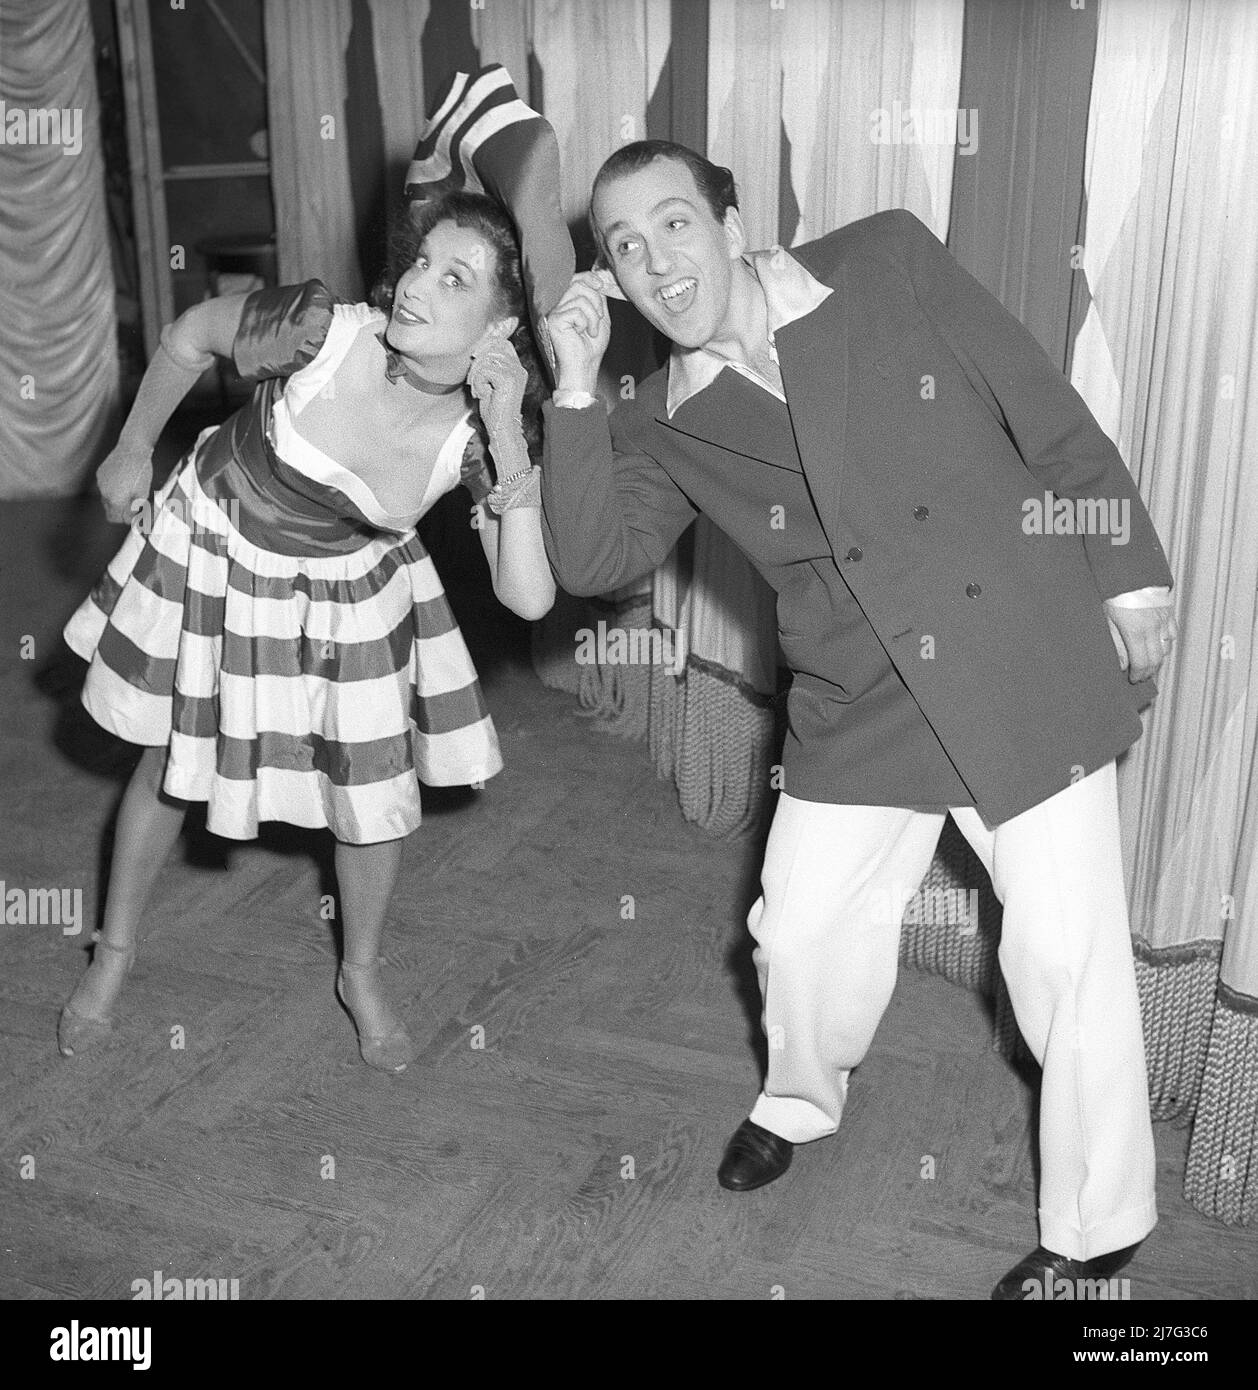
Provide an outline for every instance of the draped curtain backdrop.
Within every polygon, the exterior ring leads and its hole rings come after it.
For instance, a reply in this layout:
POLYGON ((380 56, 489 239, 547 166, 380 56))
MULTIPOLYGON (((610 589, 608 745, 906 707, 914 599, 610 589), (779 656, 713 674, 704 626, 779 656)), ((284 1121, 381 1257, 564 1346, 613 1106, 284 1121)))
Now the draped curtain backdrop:
POLYGON ((350 123, 347 119, 347 79, 345 59, 351 25, 351 0, 267 0, 265 8, 269 143, 277 230, 278 270, 281 283, 295 283, 317 276, 344 299, 362 299, 364 288, 359 259, 351 181, 350 123))
MULTIPOLYGON (((825 0, 794 0, 778 9, 755 0, 710 0, 707 54, 707 155, 735 170, 742 214, 753 247, 800 244, 855 218, 891 207, 908 206, 943 238, 947 229, 953 162, 952 146, 902 139, 909 111, 956 111, 960 71, 963 0, 859 0, 836 7, 825 0)), ((657 626, 677 636, 671 647, 689 654, 681 677, 657 666, 650 669, 649 735, 659 771, 676 779, 685 815, 717 833, 741 833, 760 824, 772 790, 771 758, 780 714, 775 598, 749 564, 705 518, 697 520, 690 545, 680 548, 654 579, 653 616, 657 626)))
POLYGON ((5 103, 5 140, 0 145, 0 339, 0 498, 74 492, 107 441, 116 403, 119 377, 113 276, 108 235, 90 13, 83 0, 0 0, 0 97, 5 103))
MULTIPOLYGON (((1123 824, 1156 1115, 1194 1123, 1185 1193, 1204 1210, 1233 1221, 1252 1217, 1257 1182, 1258 942, 1252 920, 1258 895, 1257 709, 1251 697, 1258 616, 1258 472, 1242 468, 1258 419, 1251 359, 1258 299, 1258 232, 1252 214, 1258 159, 1253 72, 1258 70, 1258 8, 1225 0, 1105 0, 1079 8, 1061 0, 516 0, 266 0, 274 185, 283 276, 319 275, 350 296, 369 283, 385 222, 371 173, 396 196, 430 97, 451 70, 498 61, 557 129, 579 265, 591 260, 583 219, 592 175, 610 149, 643 136, 680 139, 735 169, 752 244, 791 246, 886 207, 907 206, 1033 331, 1053 361, 1069 372, 1131 467, 1171 555, 1182 632, 1142 738, 1121 768, 1123 824)), ((772 595, 723 537, 701 519, 654 577, 593 602, 563 596, 534 633, 534 661, 544 682, 574 694, 608 731, 647 740, 660 774, 675 781, 685 815, 716 834, 740 834, 763 824, 783 699, 772 595), (575 631, 598 626, 659 632, 666 662, 577 664, 575 631)), ((995 957, 1000 911, 969 848, 949 825, 924 888, 979 888, 980 926, 904 923, 901 959, 995 994, 998 1046, 1019 1046, 995 957)), ((665 348, 625 306, 613 305, 613 338, 601 386, 610 405, 664 360, 665 348)))
POLYGON ((1087 144, 1087 217, 1082 256, 1091 298, 1074 347, 1073 380, 1132 468, 1172 564, 1180 634, 1141 738, 1120 770, 1125 846, 1155 1114, 1192 1125, 1185 1193, 1197 1206, 1230 1221, 1250 1221, 1258 1210, 1258 771, 1258 544, 1258 385, 1253 346, 1258 337, 1258 88, 1258 7, 1221 0, 1109 0, 1102 6, 1087 144))

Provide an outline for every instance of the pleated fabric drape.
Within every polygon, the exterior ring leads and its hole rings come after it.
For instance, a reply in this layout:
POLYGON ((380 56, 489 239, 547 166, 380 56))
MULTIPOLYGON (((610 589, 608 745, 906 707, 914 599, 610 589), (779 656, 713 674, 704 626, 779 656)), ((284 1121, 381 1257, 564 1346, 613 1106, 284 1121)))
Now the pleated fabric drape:
POLYGON ((345 58, 352 21, 351 0, 266 0, 265 23, 271 176, 277 231, 278 272, 281 283, 295 283, 317 276, 341 297, 358 301, 364 293, 350 171, 350 136, 346 119, 347 88, 345 58))
MULTIPOLYGON (((528 49, 532 100, 554 125, 560 142, 566 211, 578 249, 578 264, 588 265, 594 253, 585 224, 589 190, 598 167, 615 146, 643 138, 688 138, 684 125, 686 105, 677 95, 678 54, 706 48, 706 8, 667 0, 622 0, 607 6, 576 6, 560 0, 532 4, 526 31, 513 30, 507 41, 518 52, 522 41, 528 49)), ((541 678, 552 687, 570 691, 607 732, 634 738, 650 737, 659 757, 658 729, 671 727, 678 711, 657 704, 670 690, 657 667, 617 661, 576 662, 577 634, 643 630, 651 628, 653 580, 651 576, 592 602, 560 595, 553 611, 534 631, 534 663, 541 678)), ((612 305, 613 335, 602 373, 603 390, 609 404, 626 395, 661 361, 661 347, 627 306, 612 305)), ((487 61, 508 50, 504 48, 483 50, 487 61)), ((672 776, 675 770, 666 757, 660 775, 672 776)), ((689 553, 689 536, 679 549, 689 553)))
POLYGON ((892 207, 908 207, 943 240, 947 235, 954 157, 952 141, 939 139, 935 113, 954 112, 958 107, 964 10, 962 0, 855 0, 839 5, 813 0, 768 9, 754 0, 711 0, 714 41, 709 50, 710 155, 741 169, 747 191, 763 208, 777 211, 776 226, 762 225, 761 234, 789 245, 811 240, 853 220, 892 207))
MULTIPOLYGON (((531 26, 525 36, 535 80, 533 100, 555 127, 560 146, 565 209, 578 249, 578 265, 589 265, 593 253, 585 227, 588 194, 595 174, 609 151, 624 142, 661 134, 647 113, 663 81, 671 44, 672 0, 620 0, 612 6, 575 6, 563 0, 536 0, 531 7, 531 26)), ((634 630, 650 626, 650 577, 591 602, 561 595, 554 610, 535 632, 535 666, 542 678, 554 687, 570 690, 607 731, 629 737, 645 737, 654 674, 650 667, 613 662, 575 663, 577 633, 634 630)), ((653 370, 654 360, 645 355, 647 338, 631 314, 617 306, 612 343, 602 368, 605 393, 611 401, 653 370)))
POLYGON ((1120 794, 1155 1115, 1193 1126, 1184 1193, 1201 1209, 1230 1221, 1251 1221, 1258 1210, 1258 664, 1258 384, 1253 347, 1258 335, 1258 7, 1219 0, 1108 0, 1101 9, 1088 135, 1083 265, 1091 298, 1075 338, 1072 379, 1127 459, 1170 556, 1180 630, 1144 732, 1120 769, 1120 794))
POLYGON ((7 0, 0 14, 0 97, 5 101, 5 139, 0 145, 0 288, 0 376, 4 383, 0 428, 0 498, 63 494, 78 490, 110 442, 119 382, 113 271, 110 257, 90 11, 80 0, 7 0))
POLYGON ((425 120, 429 97, 424 79, 422 52, 422 34, 429 17, 428 0, 408 0, 404 5, 392 0, 369 0, 371 19, 376 84, 380 111, 383 151, 389 186, 395 193, 401 187, 425 120))
POLYGON ((966 0, 960 107, 975 114, 972 146, 959 148, 952 188, 952 213, 947 239, 949 249, 1035 336, 1058 368, 1067 370, 1072 296, 1086 285, 1074 272, 1074 255, 1080 236, 1086 132, 1096 43, 1097 7, 1079 9, 1035 0, 966 0))
MULTIPOLYGON (((712 0, 709 6, 707 156, 734 170, 740 193, 740 209, 753 247, 800 244, 858 217, 890 207, 908 206, 943 238, 947 231, 953 161, 952 144, 912 138, 914 116, 956 109, 960 74, 963 0, 861 0, 838 7, 823 0, 796 0, 777 8, 751 0, 712 0)), ((685 815, 719 834, 741 834, 759 823, 773 790, 771 755, 776 740, 777 646, 775 597, 732 544, 703 517, 694 524, 692 546, 678 551, 655 577, 652 619, 690 653, 682 676, 652 669, 649 732, 658 769, 675 779, 685 815)))

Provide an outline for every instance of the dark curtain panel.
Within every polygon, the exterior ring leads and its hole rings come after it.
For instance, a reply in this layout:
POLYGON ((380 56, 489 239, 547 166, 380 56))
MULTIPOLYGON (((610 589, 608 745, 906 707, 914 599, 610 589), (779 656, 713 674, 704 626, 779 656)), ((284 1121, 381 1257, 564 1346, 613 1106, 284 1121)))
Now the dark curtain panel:
POLYGON ((1056 364, 1066 369, 1074 287, 1071 254, 1081 227, 1085 141, 1098 18, 1096 5, 1074 10, 1065 0, 967 0, 959 106, 977 111, 978 144, 974 154, 958 153, 954 171, 949 247, 959 261, 1005 304, 1032 332, 1056 364))

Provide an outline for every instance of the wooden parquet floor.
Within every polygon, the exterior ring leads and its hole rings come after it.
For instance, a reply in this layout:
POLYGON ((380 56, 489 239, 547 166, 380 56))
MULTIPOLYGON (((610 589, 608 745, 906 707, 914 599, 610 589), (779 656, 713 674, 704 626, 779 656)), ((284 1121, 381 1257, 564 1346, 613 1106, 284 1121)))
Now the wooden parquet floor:
MULTIPOLYGON (((74 699, 82 664, 57 654, 57 632, 117 543, 91 502, 8 503, 0 512, 0 875, 11 886, 82 887, 86 922, 77 940, 48 925, 2 927, 0 1297, 130 1299, 133 1281, 152 1276, 238 1278, 241 1299, 366 1298, 701 1299, 819 1298, 978 1299, 1036 1240, 1028 1083, 992 1052, 983 1001, 939 979, 906 972, 853 1089, 840 1134, 799 1151, 786 1178, 752 1195, 724 1193, 714 1179, 723 1144, 758 1090, 755 987, 742 917, 753 895, 757 845, 717 841, 682 820, 672 789, 655 778, 645 749, 598 732, 568 698, 543 689, 530 672, 522 627, 462 604, 508 766, 481 794, 433 794, 426 823, 410 841, 387 939, 389 986, 417 1041, 419 1058, 399 1079, 378 1075, 359 1062, 352 1025, 334 999, 335 941, 319 901, 331 888, 327 839, 274 826, 254 845, 218 841, 193 824, 164 876, 114 1038, 103 1053, 67 1062, 55 1050, 56 1011, 80 973, 97 900, 103 835, 132 760, 129 749, 95 732, 74 699)), ((1255 1297, 1258 1231, 1224 1227, 1195 1212, 1179 1194, 1186 1134, 1158 1125, 1160 1225, 1131 1269, 1133 1299, 1255 1297)))

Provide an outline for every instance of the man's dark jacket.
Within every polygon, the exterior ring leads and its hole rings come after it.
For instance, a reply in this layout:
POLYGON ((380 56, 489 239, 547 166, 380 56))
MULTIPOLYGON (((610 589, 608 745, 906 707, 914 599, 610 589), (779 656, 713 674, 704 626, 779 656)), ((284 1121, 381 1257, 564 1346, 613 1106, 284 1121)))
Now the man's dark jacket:
MULTIPOLYGON (((1116 757, 1141 734, 1138 710, 1157 693, 1152 681, 1132 684, 1121 669, 1101 601, 1130 590, 1173 582, 1165 555, 1124 462, 1072 387, 1017 320, 963 269, 912 213, 898 209, 861 220, 789 252, 834 293, 812 312, 776 331, 775 342, 799 460, 836 565, 989 825, 1007 820, 1116 757), (1059 498, 1127 502, 1130 530, 1126 545, 1109 535, 1028 534, 1028 500, 1042 504, 1046 489, 1059 498)), ((694 497, 719 463, 733 479, 750 458, 773 462, 774 444, 753 406, 756 390, 742 392, 743 413, 714 408, 730 398, 706 388, 666 417, 667 368, 651 376, 607 418, 601 404, 575 410, 546 406, 542 517, 548 553, 562 587, 579 596, 607 592, 659 567, 702 504, 694 497)), ((824 627, 803 636, 781 635, 788 664, 793 641, 826 642, 824 627)), ((861 799, 877 803, 876 785, 861 799)))

